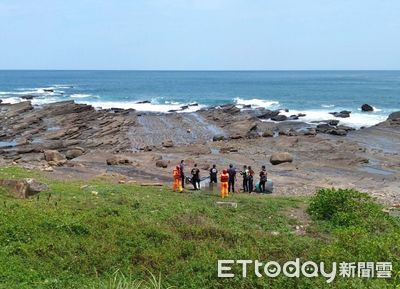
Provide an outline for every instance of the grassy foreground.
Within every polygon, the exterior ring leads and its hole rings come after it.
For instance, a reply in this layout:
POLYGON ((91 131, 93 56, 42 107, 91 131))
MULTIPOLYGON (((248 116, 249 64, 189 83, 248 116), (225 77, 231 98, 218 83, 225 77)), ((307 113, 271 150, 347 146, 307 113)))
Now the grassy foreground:
MULTIPOLYGON (((209 193, 173 193, 169 188, 151 187, 142 187, 132 184, 118 184, 106 178, 87 182, 73 182, 51 181, 33 172, 16 168, 0 168, 0 178, 15 178, 34 177, 47 183, 50 190, 28 200, 16 200, 0 188, 0 288, 17 289, 46 288, 97 288, 101 289, 154 288, 275 288, 400 288, 400 244, 400 230, 399 221, 384 214, 379 206, 371 203, 361 207, 359 203, 347 204, 346 211, 340 211, 330 199, 287 198, 240 195, 233 196, 229 199, 238 203, 238 208, 218 208, 215 203, 220 197, 209 193), (275 278, 257 278, 252 274, 244 280, 240 275, 230 279, 217 278, 217 259, 248 259, 283 263, 296 258, 306 261, 325 262, 392 261, 395 273, 392 279, 337 278, 333 283, 327 284, 324 278, 289 278, 282 276, 275 278), (305 220, 309 206, 308 211, 313 219, 305 220)), ((337 203, 343 209, 343 199, 337 199, 337 203)))

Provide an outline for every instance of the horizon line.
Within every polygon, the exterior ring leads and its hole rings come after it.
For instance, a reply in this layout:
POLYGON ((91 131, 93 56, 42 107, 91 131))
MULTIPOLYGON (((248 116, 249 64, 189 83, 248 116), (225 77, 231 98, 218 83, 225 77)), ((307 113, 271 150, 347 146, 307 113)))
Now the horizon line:
POLYGON ((340 71, 344 72, 349 71, 357 71, 361 72, 366 71, 374 72, 372 71, 381 72, 400 71, 400 69, 0 69, 0 71, 116 71, 139 72, 310 72, 314 71, 317 72, 340 71))

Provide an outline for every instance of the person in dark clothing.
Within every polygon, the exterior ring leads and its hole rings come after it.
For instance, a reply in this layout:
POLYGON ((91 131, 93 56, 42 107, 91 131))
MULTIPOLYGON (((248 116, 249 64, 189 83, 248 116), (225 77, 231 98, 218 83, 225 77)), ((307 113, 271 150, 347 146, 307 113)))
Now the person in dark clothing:
POLYGON ((233 167, 233 166, 234 165, 230 164, 228 169, 227 171, 229 176, 228 183, 228 190, 229 194, 231 192, 233 193, 235 190, 236 171, 233 167))
POLYGON ((180 167, 181 179, 182 188, 184 188, 185 181, 184 168, 185 164, 184 166, 184 160, 181 160, 179 167, 180 167))
POLYGON ((216 185, 217 181, 217 177, 218 171, 215 164, 214 164, 210 170, 210 183, 215 183, 216 185))
POLYGON ((248 192, 248 170, 246 165, 244 165, 243 169, 244 170, 239 173, 242 175, 243 179, 243 190, 244 192, 248 192))
POLYGON ((197 164, 195 164, 193 169, 191 171, 192 179, 192 183, 194 187, 194 190, 199 190, 200 188, 200 171, 197 167, 197 164))
POLYGON ((264 193, 266 192, 265 185, 267 181, 267 173, 266 168, 263 164, 261 172, 259 173, 260 179, 260 183, 259 181, 260 187, 260 191, 264 193))
POLYGON ((247 175, 248 183, 248 191, 250 194, 253 190, 254 186, 253 180, 254 182, 254 177, 255 173, 252 169, 250 165, 248 168, 248 177, 247 175))

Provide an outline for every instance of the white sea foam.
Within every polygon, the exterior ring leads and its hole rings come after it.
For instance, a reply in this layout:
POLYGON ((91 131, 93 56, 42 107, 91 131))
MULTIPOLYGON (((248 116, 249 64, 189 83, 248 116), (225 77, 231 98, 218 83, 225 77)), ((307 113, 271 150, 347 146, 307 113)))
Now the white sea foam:
POLYGON ((287 112, 282 111, 281 113, 287 116, 296 115, 300 113, 306 114, 306 117, 300 117, 299 120, 305 122, 310 123, 313 121, 320 121, 332 119, 336 119, 340 121, 340 125, 341 124, 357 128, 359 128, 363 126, 367 127, 372 126, 386 120, 387 116, 380 114, 360 112, 352 112, 349 118, 337 118, 330 114, 328 110, 306 110, 302 111, 296 110, 291 110, 287 112))
POLYGON ((234 98, 234 102, 239 106, 250 105, 253 107, 261 107, 268 108, 270 107, 279 105, 279 103, 278 101, 274 101, 259 99, 256 98, 252 99, 243 99, 239 97, 235 97, 237 98, 234 98))
POLYGON ((93 96, 90 94, 73 94, 69 97, 74 98, 87 98, 93 96))
POLYGON ((131 109, 135 109, 139 111, 156 112, 163 112, 165 113, 171 110, 176 110, 180 112, 193 112, 205 107, 200 105, 196 106, 191 106, 187 109, 180 111, 182 106, 187 104, 167 104, 145 103, 128 102, 118 101, 97 101, 89 102, 77 101, 83 103, 87 103, 95 107, 98 107, 104 109, 114 108, 131 109))
POLYGON ((2 100, 2 104, 3 103, 13 104, 21 102, 21 98, 17 97, 6 97, 4 98, 0 98, 2 100))
POLYGON ((331 108, 336 106, 333 104, 324 104, 322 105, 321 106, 321 107, 326 108, 331 108))

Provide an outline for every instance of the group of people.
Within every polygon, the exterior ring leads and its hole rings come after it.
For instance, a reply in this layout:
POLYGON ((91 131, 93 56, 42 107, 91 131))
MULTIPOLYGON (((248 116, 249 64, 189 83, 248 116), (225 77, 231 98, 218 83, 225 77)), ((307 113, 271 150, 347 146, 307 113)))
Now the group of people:
MULTIPOLYGON (((223 198, 228 196, 230 192, 235 192, 235 184, 237 177, 237 173, 241 174, 243 181, 243 192, 253 193, 254 189, 254 183, 255 173, 251 166, 244 165, 242 171, 237 171, 231 163, 228 168, 223 170, 220 175, 221 189, 221 197, 223 198)), ((179 165, 174 168, 173 173, 174 180, 173 189, 174 191, 178 190, 182 192, 185 185, 186 176, 184 172, 184 166, 185 168, 184 160, 182 160, 179 165)), ((189 174, 192 175, 188 179, 193 186, 194 190, 200 190, 200 171, 196 163, 189 174)), ((259 173, 259 192, 266 192, 267 174, 266 167, 263 165, 259 173)), ((218 183, 218 170, 215 164, 214 164, 209 171, 210 187, 218 183)))

